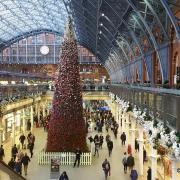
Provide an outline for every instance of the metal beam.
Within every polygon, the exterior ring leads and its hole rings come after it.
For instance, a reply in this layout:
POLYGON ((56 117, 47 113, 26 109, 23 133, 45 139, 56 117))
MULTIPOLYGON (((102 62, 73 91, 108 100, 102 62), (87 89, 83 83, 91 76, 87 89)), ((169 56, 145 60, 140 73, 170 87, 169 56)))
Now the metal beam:
POLYGON ((146 22, 136 7, 132 1, 133 0, 127 0, 128 2, 134 10, 137 15, 140 19, 145 27, 149 35, 152 42, 157 53, 157 55, 160 61, 160 64, 162 76, 162 81, 164 81, 164 76, 163 76, 164 74, 163 73, 162 64, 161 64, 163 60, 162 59, 159 53, 158 48, 159 48, 157 43, 152 32, 151 31, 151 30, 146 22))
POLYGON ((166 12, 168 15, 170 19, 172 24, 173 24, 176 34, 177 39, 180 39, 180 27, 178 26, 178 22, 177 22, 175 17, 170 8, 169 7, 169 6, 166 0, 160 0, 160 1, 162 5, 166 11, 166 12))
POLYGON ((147 5, 150 10, 155 17, 162 30, 166 40, 168 40, 169 39, 167 33, 162 24, 157 14, 150 3, 149 4, 148 0, 143 0, 147 5))

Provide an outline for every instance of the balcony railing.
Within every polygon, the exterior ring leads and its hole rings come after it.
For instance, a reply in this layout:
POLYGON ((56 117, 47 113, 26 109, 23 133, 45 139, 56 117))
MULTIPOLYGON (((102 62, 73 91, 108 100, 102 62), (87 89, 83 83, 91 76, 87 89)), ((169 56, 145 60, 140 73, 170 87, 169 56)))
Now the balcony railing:
POLYGON ((141 85, 135 84, 137 85, 133 84, 112 84, 112 86, 123 87, 127 88, 136 89, 147 91, 150 91, 154 93, 160 93, 169 94, 180 95, 180 90, 175 89, 171 89, 159 88, 149 87, 141 85))
POLYGON ((12 84, 7 85, 0 85, 0 104, 6 103, 9 102, 14 102, 20 99, 26 98, 32 96, 33 96, 44 93, 45 92, 48 90, 49 86, 48 84, 38 84, 34 85, 16 84, 12 84))

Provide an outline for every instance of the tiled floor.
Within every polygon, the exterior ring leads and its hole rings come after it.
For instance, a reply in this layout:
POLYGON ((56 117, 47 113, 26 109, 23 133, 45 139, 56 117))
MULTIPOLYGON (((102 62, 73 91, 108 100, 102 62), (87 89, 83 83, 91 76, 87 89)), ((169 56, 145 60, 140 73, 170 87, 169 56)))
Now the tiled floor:
MULTIPOLYGON (((102 150, 99 150, 100 156, 95 158, 93 155, 92 165, 83 167, 81 166, 78 168, 74 168, 70 166, 60 166, 60 173, 66 170, 70 180, 104 180, 104 174, 101 165, 105 158, 109 159, 111 166, 111 176, 107 179, 112 180, 129 180, 130 173, 124 174, 123 169, 122 160, 123 154, 127 149, 127 145, 131 143, 131 134, 127 131, 128 124, 123 123, 123 127, 119 127, 118 138, 119 139, 115 139, 113 133, 109 132, 114 143, 114 149, 113 147, 112 157, 108 158, 108 152, 105 141, 102 150), (127 137, 127 141, 126 146, 122 147, 120 143, 120 134, 125 130, 127 137)), ((26 176, 27 180, 50 180, 50 166, 40 166, 37 162, 38 154, 45 146, 47 138, 47 132, 44 132, 43 128, 35 128, 34 133, 36 138, 34 150, 34 155, 29 165, 28 170, 28 175, 26 176)), ((11 155, 12 142, 11 140, 4 144, 5 152, 5 156, 4 160, 7 164, 10 159, 11 155)), ((146 162, 144 165, 144 175, 138 177, 138 180, 147 180, 147 169, 151 162, 146 162)), ((135 168, 138 172, 139 163, 138 158, 138 153, 134 153, 135 161, 135 168)), ((116 112, 115 113, 116 108, 115 104, 108 101, 107 102, 115 116, 116 112)), ((0 180, 9 180, 8 176, 0 170, 0 180)), ((94 131, 89 133, 87 137, 91 135, 93 136, 98 133, 94 131)), ((16 138, 16 144, 19 144, 19 134, 16 138)), ((106 134, 107 134, 103 128, 103 135, 105 138, 106 134)), ((94 145, 92 148, 94 153, 94 145)), ((25 151, 29 154, 28 150, 25 151)), ((163 179, 159 177, 159 180, 163 179)), ((167 177, 166 180, 170 180, 167 177)), ((89 143, 89 140, 86 141, 89 143)), ((23 174, 24 177, 24 171, 23 174)), ((148 148, 147 151, 148 153, 148 148)))
MULTIPOLYGON (((100 152, 100 156, 98 157, 93 157, 93 161, 92 166, 90 166, 75 168, 68 166, 64 166, 60 167, 60 171, 62 171, 66 170, 70 180, 103 180, 104 176, 101 165, 104 159, 107 157, 110 162, 112 168, 111 172, 111 176, 108 178, 111 180, 120 180, 118 179, 126 180, 130 180, 129 173, 124 175, 122 163, 122 158, 123 152, 127 150, 127 146, 123 147, 121 146, 119 137, 122 131, 119 127, 119 132, 118 139, 114 139, 114 136, 111 131, 109 134, 110 134, 114 143, 114 147, 112 155, 112 157, 108 158, 108 153, 106 145, 106 143, 103 144, 103 148, 100 152)), ((37 163, 37 157, 38 153, 44 146, 46 142, 47 137, 47 133, 41 128, 39 128, 34 130, 34 133, 36 138, 34 152, 34 156, 31 160, 30 164, 29 164, 27 180, 49 180, 50 174, 50 166, 39 166, 37 163)), ((6 154, 5 161, 8 162, 10 158, 11 143, 9 142, 4 145, 4 146, 6 150, 6 154)), ((140 180, 145 180, 146 178, 147 164, 144 169, 144 172, 145 176, 137 178, 140 180)), ((135 168, 138 169, 138 154, 136 155, 135 153, 135 158, 136 162, 135 164, 135 168)), ((96 132, 92 132, 92 135, 96 134, 96 132)), ((106 132, 104 131, 103 135, 105 136, 106 132)), ((18 138, 16 138, 16 142, 18 142, 18 138)), ((28 150, 27 151, 29 154, 28 150)), ((24 171, 23 174, 24 176, 24 171)), ((5 180, 7 179, 2 179, 5 180)))

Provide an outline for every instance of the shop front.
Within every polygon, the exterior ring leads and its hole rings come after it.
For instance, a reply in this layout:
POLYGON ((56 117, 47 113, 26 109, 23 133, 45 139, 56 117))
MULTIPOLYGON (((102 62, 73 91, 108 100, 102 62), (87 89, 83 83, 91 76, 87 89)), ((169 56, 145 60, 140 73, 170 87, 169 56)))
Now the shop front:
POLYGON ((2 141, 4 142, 10 139, 12 135, 13 121, 15 125, 15 135, 21 134, 20 133, 22 130, 22 115, 21 111, 17 111, 16 116, 16 118, 14 118, 14 113, 10 113, 5 115, 2 121, 2 126, 3 130, 2 141))

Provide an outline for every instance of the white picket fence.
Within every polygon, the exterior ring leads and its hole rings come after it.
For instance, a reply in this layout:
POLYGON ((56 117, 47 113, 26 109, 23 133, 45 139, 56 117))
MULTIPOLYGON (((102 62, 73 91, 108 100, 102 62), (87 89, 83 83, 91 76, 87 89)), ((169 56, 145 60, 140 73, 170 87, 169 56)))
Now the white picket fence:
MULTIPOLYGON (((69 152, 45 152, 43 149, 40 153, 39 151, 38 158, 38 164, 41 165, 47 165, 51 163, 51 159, 56 159, 60 160, 60 165, 73 165, 75 160, 75 155, 76 157, 75 153, 69 152)), ((87 165, 91 165, 92 161, 92 153, 90 152, 86 152, 88 153, 82 153, 80 161, 80 165, 87 166, 87 165)))

